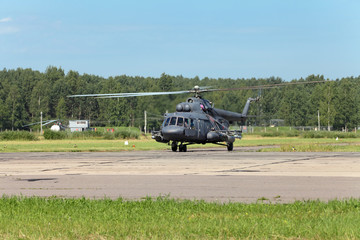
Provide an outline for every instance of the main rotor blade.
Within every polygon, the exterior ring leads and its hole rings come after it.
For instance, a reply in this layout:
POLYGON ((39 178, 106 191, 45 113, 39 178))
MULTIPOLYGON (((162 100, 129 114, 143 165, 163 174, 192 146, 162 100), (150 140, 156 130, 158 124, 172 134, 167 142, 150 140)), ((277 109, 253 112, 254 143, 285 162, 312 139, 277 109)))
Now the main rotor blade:
POLYGON ((242 90, 261 89, 265 89, 281 87, 289 85, 296 85, 311 84, 329 82, 327 81, 313 81, 309 82, 293 82, 285 83, 273 84, 265 85, 251 86, 247 86, 236 88, 215 89, 213 89, 204 90, 201 92, 205 92, 222 91, 227 91, 242 90))
POLYGON ((148 96, 166 95, 171 95, 178 94, 189 93, 189 91, 176 91, 172 92, 151 92, 145 93, 147 92, 139 93, 131 93, 117 94, 113 94, 109 96, 99 96, 95 98, 114 98, 131 97, 148 96))
POLYGON ((167 95, 180 94, 188 93, 191 92, 187 90, 185 91, 181 91, 163 92, 149 92, 131 93, 120 93, 102 94, 93 94, 75 95, 71 95, 67 97, 87 97, 106 98, 113 98, 128 97, 147 96, 163 95, 167 95))
POLYGON ((323 83, 328 81, 313 81, 311 82, 296 82, 284 83, 264 85, 252 86, 247 86, 236 88, 213 89, 209 89, 209 87, 201 87, 195 86, 195 88, 191 90, 176 91, 162 92, 149 92, 127 93, 119 93, 97 94, 88 94, 70 95, 66 97, 84 97, 107 98, 114 98, 133 97, 146 96, 169 95, 189 93, 195 93, 195 96, 200 93, 208 92, 223 91, 245 90, 256 89, 264 89, 280 87, 290 85, 299 85, 306 84, 323 83))

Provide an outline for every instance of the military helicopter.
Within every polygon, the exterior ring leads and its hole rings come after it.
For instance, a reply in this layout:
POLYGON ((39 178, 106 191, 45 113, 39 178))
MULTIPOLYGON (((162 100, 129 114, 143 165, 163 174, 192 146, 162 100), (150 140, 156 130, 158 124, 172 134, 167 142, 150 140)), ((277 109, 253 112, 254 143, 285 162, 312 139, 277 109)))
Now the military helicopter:
POLYGON ((252 98, 248 98, 244 107, 242 113, 233 112, 221 109, 214 108, 209 100, 202 98, 200 94, 205 92, 224 91, 242 90, 247 89, 263 89, 289 85, 313 83, 324 82, 322 81, 315 81, 311 82, 298 82, 278 84, 226 89, 215 89, 203 88, 196 86, 191 90, 183 91, 161 92, 118 93, 110 94, 101 94, 71 95, 67 97, 85 97, 108 98, 134 97, 145 96, 164 95, 194 93, 194 96, 189 98, 184 102, 177 104, 176 108, 176 112, 164 114, 164 120, 159 131, 152 131, 152 138, 158 142, 170 144, 172 149, 175 153, 179 149, 180 152, 187 152, 187 145, 196 144, 202 144, 211 143, 226 146, 228 151, 233 151, 233 144, 236 139, 242 139, 242 130, 230 130, 230 123, 236 121, 244 125, 248 117, 248 113, 251 102, 259 101, 260 97, 252 98))
POLYGON ((177 104, 176 108, 176 112, 165 114, 163 123, 160 131, 156 131, 152 132, 152 138, 159 142, 168 143, 172 140, 171 147, 172 151, 176 152, 178 147, 180 152, 187 152, 187 145, 196 144, 203 144, 210 143, 227 146, 228 151, 233 151, 233 144, 236 138, 242 139, 242 130, 230 130, 229 127, 231 121, 240 121, 244 125, 247 118, 247 115, 251 102, 260 100, 257 98, 248 98, 242 113, 238 113, 216 108, 213 107, 210 101, 201 97, 198 93, 208 91, 206 90, 201 90, 199 86, 195 86, 193 90, 195 94, 194 97, 190 97, 184 102, 177 104))

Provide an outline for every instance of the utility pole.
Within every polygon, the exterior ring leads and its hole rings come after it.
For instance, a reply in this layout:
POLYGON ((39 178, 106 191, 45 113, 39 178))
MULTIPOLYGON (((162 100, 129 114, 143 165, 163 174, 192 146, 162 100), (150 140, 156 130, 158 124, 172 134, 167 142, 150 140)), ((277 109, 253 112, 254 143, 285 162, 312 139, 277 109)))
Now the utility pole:
POLYGON ((145 109, 144 114, 144 131, 146 135, 147 132, 147 113, 145 109))
POLYGON ((43 124, 42 123, 42 116, 43 118, 42 114, 43 114, 41 111, 40 115, 41 113, 40 118, 40 125, 41 127, 40 134, 41 136, 43 131, 42 128, 43 124))
POLYGON ((319 109, 318 112, 318 131, 320 131, 320 118, 319 109))

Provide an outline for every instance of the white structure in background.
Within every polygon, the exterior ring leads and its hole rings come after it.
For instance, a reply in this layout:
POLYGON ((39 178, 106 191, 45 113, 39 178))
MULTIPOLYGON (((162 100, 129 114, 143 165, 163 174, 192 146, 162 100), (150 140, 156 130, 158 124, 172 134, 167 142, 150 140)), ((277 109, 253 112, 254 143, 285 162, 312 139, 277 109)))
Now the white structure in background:
POLYGON ((72 133, 73 132, 79 132, 86 131, 89 126, 89 120, 70 120, 69 123, 69 127, 72 133))
POLYGON ((57 132, 60 131, 60 126, 56 124, 52 126, 51 126, 50 130, 53 131, 57 132))

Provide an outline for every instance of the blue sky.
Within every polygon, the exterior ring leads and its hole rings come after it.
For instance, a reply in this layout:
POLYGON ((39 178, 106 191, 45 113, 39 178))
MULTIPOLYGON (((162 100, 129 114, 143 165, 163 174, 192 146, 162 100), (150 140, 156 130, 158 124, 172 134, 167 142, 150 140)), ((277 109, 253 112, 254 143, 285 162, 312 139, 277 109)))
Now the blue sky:
POLYGON ((360 75, 360 0, 305 0, 301 1, 289 0, 220 1, 210 0, 205 1, 171 0, 135 1, 30 0, 1 0, 0 5, 0 68, 15 69, 19 67, 30 68, 44 72, 47 66, 55 66, 63 68, 66 72, 70 70, 106 77, 120 75, 159 77, 163 72, 172 75, 182 75, 186 77, 243 78, 280 77, 285 80, 304 78, 311 74, 320 74, 330 79, 360 75))

